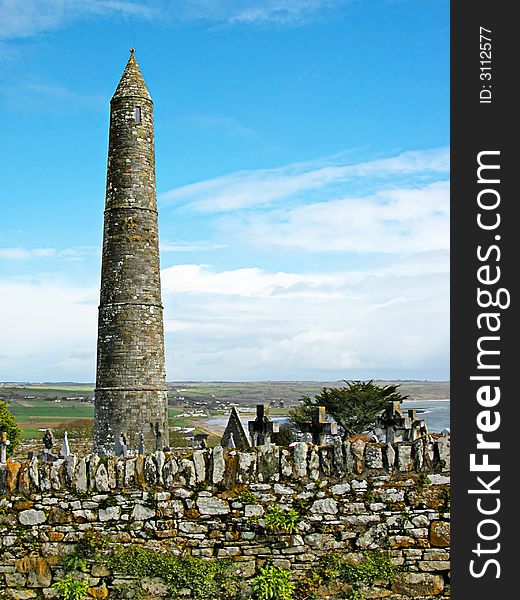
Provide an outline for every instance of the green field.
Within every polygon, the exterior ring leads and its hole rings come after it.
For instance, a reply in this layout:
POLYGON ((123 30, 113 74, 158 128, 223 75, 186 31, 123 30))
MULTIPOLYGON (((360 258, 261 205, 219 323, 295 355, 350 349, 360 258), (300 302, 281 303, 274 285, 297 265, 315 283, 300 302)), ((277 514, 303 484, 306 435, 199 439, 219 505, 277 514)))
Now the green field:
MULTIPOLYGON (((169 398, 176 404, 169 407, 169 414, 173 425, 181 427, 193 427, 199 418, 176 416, 195 407, 207 409, 207 416, 228 415, 229 409, 222 406, 233 403, 253 408, 257 404, 284 401, 285 407, 272 406, 271 411, 272 415, 283 415, 287 413, 288 407, 297 405, 301 396, 318 394, 323 387, 340 387, 344 382, 203 382, 169 382, 169 398)), ((43 385, 32 385, 0 385, 0 400, 7 401, 9 409, 15 416, 23 431, 24 438, 29 439, 41 436, 40 428, 55 428, 82 419, 92 419, 94 415, 93 402, 86 402, 64 399, 82 397, 92 399, 94 386, 85 384, 75 386, 71 384, 43 385)), ((402 392, 417 400, 450 398, 450 382, 426 382, 420 381, 384 382, 379 383, 400 383, 402 392)))

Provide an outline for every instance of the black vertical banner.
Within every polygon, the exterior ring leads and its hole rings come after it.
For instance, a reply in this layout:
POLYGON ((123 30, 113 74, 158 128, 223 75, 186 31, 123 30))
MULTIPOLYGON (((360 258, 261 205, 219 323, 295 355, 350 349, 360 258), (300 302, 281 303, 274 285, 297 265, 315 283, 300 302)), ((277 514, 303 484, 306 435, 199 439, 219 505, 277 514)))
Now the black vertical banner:
POLYGON ((517 389, 520 383, 518 308, 518 268, 520 237, 517 218, 520 194, 517 189, 520 170, 520 151, 513 146, 520 133, 519 121, 520 103, 516 98, 519 67, 515 12, 516 4, 505 0, 451 0, 451 199, 452 207, 451 326, 452 536, 452 596, 455 600, 517 597, 516 582, 520 573, 517 557, 518 522, 517 497, 520 480, 520 406, 517 389))

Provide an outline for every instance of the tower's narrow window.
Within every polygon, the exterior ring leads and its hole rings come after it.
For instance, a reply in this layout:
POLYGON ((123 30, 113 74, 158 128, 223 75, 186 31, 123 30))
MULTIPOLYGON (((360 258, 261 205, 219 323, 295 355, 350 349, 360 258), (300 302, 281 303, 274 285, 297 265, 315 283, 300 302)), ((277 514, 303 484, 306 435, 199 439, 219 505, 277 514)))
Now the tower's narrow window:
POLYGON ((136 106, 135 109, 135 121, 137 124, 141 122, 141 108, 140 106, 136 106))

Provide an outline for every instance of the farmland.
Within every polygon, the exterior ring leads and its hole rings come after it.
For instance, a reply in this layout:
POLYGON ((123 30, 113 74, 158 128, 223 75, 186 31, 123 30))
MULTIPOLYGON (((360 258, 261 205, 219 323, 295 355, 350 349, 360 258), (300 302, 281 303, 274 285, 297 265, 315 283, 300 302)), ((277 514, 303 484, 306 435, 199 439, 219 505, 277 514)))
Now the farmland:
MULTIPOLYGON (((200 421, 201 412, 205 417, 227 415, 232 405, 237 405, 243 408, 252 407, 261 403, 271 404, 271 414, 285 414, 290 407, 296 406, 303 395, 314 395, 320 392, 322 387, 339 387, 345 384, 341 381, 327 382, 261 382, 176 382, 168 384, 169 390, 170 415, 173 425, 181 427, 191 427, 200 421)), ((67 425, 75 421, 93 418, 94 412, 93 400, 94 384, 0 384, 0 400, 7 401, 9 409, 15 416, 23 431, 24 438, 28 439, 42 436, 38 429, 54 428, 67 425)), ((417 400, 430 400, 450 397, 450 382, 436 382, 414 381, 392 382, 385 381, 380 384, 400 383, 402 392, 417 400)))

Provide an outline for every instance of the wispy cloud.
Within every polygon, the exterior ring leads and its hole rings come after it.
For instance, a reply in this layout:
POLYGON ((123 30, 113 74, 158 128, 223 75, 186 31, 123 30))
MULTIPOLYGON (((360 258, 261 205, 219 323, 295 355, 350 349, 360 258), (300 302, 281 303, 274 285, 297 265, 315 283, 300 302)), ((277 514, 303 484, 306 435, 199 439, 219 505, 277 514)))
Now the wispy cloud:
POLYGON ((94 256, 100 254, 100 249, 93 246, 80 246, 80 247, 60 249, 52 248, 38 248, 8 247, 0 248, 0 258, 7 260, 21 260, 38 259, 55 258, 65 260, 80 260, 87 256, 94 256))
POLYGON ((449 248, 449 148, 402 152, 395 156, 355 162, 350 154, 345 153, 317 160, 271 169, 244 171, 192 184, 167 192, 161 196, 164 218, 168 219, 168 207, 204 213, 222 237, 232 243, 263 248, 289 248, 313 252, 345 252, 361 254, 379 253, 408 254, 449 248))
POLYGON ((67 22, 86 15, 107 15, 136 16, 144 18, 150 18, 158 13, 154 3, 148 6, 143 3, 109 0, 0 0, 0 39, 21 38, 52 31, 67 22))
POLYGON ((11 39, 28 37, 52 31, 71 21, 87 16, 153 19, 164 21, 203 21, 219 24, 227 24, 262 25, 266 24, 287 25, 302 24, 334 12, 346 4, 349 0, 243 0, 239 3, 235 0, 149 0, 141 2, 135 2, 124 0, 0 0, 0 39, 11 39))
POLYGON ((19 247, 10 247, 8 248, 0 248, 0 258, 10 260, 23 260, 33 258, 48 258, 54 256, 57 251, 53 248, 40 248, 30 249, 19 247))
POLYGON ((67 86, 60 83, 56 83, 33 81, 24 81, 9 85, 0 85, 0 96, 4 97, 7 102, 19 109, 34 111, 44 110, 48 113, 58 113, 64 109, 68 111, 72 109, 94 109, 103 110, 107 99, 100 94, 95 94, 90 91, 86 92, 71 89, 67 86))
POLYGON ((305 23, 312 19, 323 18, 328 14, 333 13, 349 2, 349 0, 243 0, 239 3, 235 0, 188 0, 175 3, 183 18, 188 19, 206 20, 215 22, 235 24, 266 24, 291 25, 305 23))
POLYGON ((225 244, 205 242, 206 241, 178 242, 170 242, 166 241, 160 243, 160 252, 195 252, 215 250, 225 248, 225 244))
POLYGON ((328 195, 338 197, 346 192, 355 193, 356 188, 363 191, 380 189, 387 183, 393 186, 414 182, 419 179, 425 182, 438 179, 440 175, 447 175, 449 168, 449 152, 447 148, 429 150, 404 152, 396 156, 357 163, 353 163, 350 155, 346 153, 313 161, 293 164, 278 168, 244 171, 184 186, 162 194, 160 199, 163 204, 183 204, 192 210, 203 212, 225 212, 257 206, 263 206, 290 199, 299 202, 315 199, 326 187, 328 195))
POLYGON ((260 247, 266 245, 318 252, 385 253, 397 254, 429 251, 449 248, 449 182, 443 181, 419 187, 388 189, 369 196, 343 198, 289 208, 266 211, 260 214, 246 214, 220 220, 221 226, 230 235, 240 236, 242 240, 260 247))

